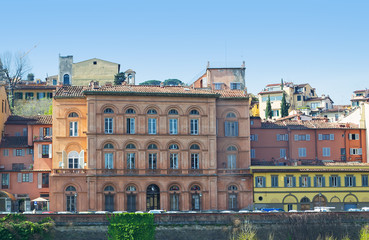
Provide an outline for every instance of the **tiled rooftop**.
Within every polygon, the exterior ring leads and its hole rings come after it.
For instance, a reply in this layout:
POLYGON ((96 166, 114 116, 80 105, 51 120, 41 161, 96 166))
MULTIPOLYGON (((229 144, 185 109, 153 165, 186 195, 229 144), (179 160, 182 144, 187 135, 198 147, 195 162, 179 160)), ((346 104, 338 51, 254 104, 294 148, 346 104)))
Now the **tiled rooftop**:
POLYGON ((51 125, 52 123, 52 116, 50 115, 46 115, 28 116, 24 116, 13 115, 9 116, 5 124, 20 125, 28 125, 26 124, 35 125, 51 125))
POLYGON ((120 85, 116 86, 112 85, 106 85, 99 87, 95 88, 91 86, 66 86, 61 88, 56 91, 55 96, 56 98, 61 97, 84 97, 85 95, 112 94, 120 94, 125 95, 129 94, 136 95, 170 95, 193 96, 195 95, 207 97, 207 96, 225 98, 246 98, 248 94, 241 90, 224 90, 214 91, 206 89, 195 89, 187 87, 177 86, 167 86, 163 87, 159 86, 129 85, 120 85))
POLYGON ((269 121, 263 122, 262 123, 261 128, 275 129, 280 128, 287 128, 296 130, 313 129, 332 129, 353 128, 357 128, 357 125, 350 124, 350 125, 335 123, 318 120, 303 121, 299 120, 284 120, 286 121, 267 122, 269 121))

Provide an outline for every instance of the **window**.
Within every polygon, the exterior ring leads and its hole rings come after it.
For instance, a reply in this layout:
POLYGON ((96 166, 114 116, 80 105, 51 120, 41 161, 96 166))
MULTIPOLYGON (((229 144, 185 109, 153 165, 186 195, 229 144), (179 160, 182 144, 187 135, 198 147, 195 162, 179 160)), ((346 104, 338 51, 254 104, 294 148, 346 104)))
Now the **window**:
POLYGON ((54 79, 53 78, 52 83, 54 86, 57 85, 57 81, 58 80, 54 79))
POLYGON ((299 157, 306 157, 306 148, 298 148, 298 151, 299 157))
POLYGON ((362 175, 362 187, 368 187, 368 175, 362 175))
POLYGON ((336 175, 332 175, 332 177, 331 175, 329 179, 330 183, 330 187, 340 187, 341 185, 340 177, 336 175))
POLYGON ((171 211, 179 211, 179 196, 180 198, 178 191, 179 191, 179 187, 175 185, 173 186, 171 186, 169 190, 170 192, 170 207, 171 211))
POLYGON ((271 178, 271 187, 278 187, 278 175, 272 175, 271 178))
POLYGON ((74 112, 71 113, 67 116, 70 118, 78 117, 78 114, 74 112))
POLYGON ((199 111, 195 109, 194 109, 190 111, 190 115, 199 115, 199 111))
POLYGON ((227 114, 226 117, 227 118, 236 118, 236 114, 232 112, 231 112, 227 114))
POLYGON ((221 90, 222 88, 223 83, 214 83, 214 89, 217 90, 221 90))
POLYGON ((1 176, 1 188, 4 189, 8 189, 9 187, 9 173, 2 173, 1 176))
POLYGON ((236 154, 228 154, 227 157, 227 163, 228 169, 236 169, 236 154))
POLYGON ((169 134, 173 135, 178 134, 178 119, 169 119, 169 134))
POLYGON ((49 173, 42 173, 42 188, 48 188, 49 186, 49 173))
POLYGON ((113 163, 113 153, 106 153, 104 154, 105 164, 105 169, 112 169, 114 168, 113 163))
POLYGON ((26 92, 25 95, 25 99, 28 100, 35 98, 34 97, 34 93, 32 92, 26 92))
POLYGON ((9 156, 9 149, 3 149, 3 156, 9 156))
POLYGON ((178 150, 179 148, 180 147, 176 144, 171 144, 169 147, 170 150, 178 150))
POLYGON ((356 177, 352 175, 348 175, 346 176, 345 177, 345 187, 355 187, 356 185, 356 177))
POLYGON ((135 153, 127 153, 127 169, 135 169, 135 153))
POLYGON ((228 137, 234 137, 238 136, 238 121, 225 121, 225 136, 228 137))
POLYGON ((325 177, 321 175, 318 175, 314 177, 314 187, 325 187, 325 177))
POLYGON ((258 135, 256 134, 251 134, 250 137, 250 141, 258 141, 258 135))
POLYGON ((113 118, 105 118, 105 134, 112 134, 113 132, 113 118))
POLYGON ((68 154, 68 168, 72 169, 76 169, 79 168, 79 156, 78 152, 74 151, 73 151, 68 154))
POLYGON ((156 149, 158 149, 156 144, 150 144, 148 147, 149 150, 156 149))
POLYGON ((23 93, 21 92, 16 92, 14 96, 15 99, 23 99, 23 93))
POLYGON ((318 136, 318 140, 334 140, 334 134, 319 134, 318 136))
POLYGON ((190 122, 190 134, 193 135, 198 135, 199 133, 199 120, 197 119, 191 119, 190 122))
POLYGON ((149 165, 149 169, 157 169, 157 153, 149 153, 148 155, 149 165))
POLYGON ((288 134, 278 134, 276 135, 277 137, 277 141, 288 141, 288 134))
POLYGON ((349 134, 349 140, 359 140, 359 134, 349 134))
POLYGON ((254 121, 252 120, 250 120, 250 125, 254 125, 254 121))
POLYGON ((275 117, 279 117, 279 110, 272 110, 272 116, 275 117))
POLYGON ((175 109, 171 109, 170 111, 169 109, 168 115, 178 115, 178 111, 175 109))
POLYGON ((199 153, 191 153, 191 169, 200 169, 199 157, 199 153))
POLYGON ((42 145, 42 158, 49 158, 49 145, 42 145))
POLYGON ((148 134, 157 134, 157 130, 156 126, 157 128, 156 122, 157 122, 156 120, 158 119, 154 118, 149 118, 148 121, 148 134))
POLYGON ((295 187, 296 185, 296 180, 294 176, 286 176, 284 180, 285 180, 285 187, 295 187))
POLYGON ((154 109, 149 109, 147 112, 147 114, 157 114, 157 111, 154 109))
MULTIPOLYGON (((28 134, 27 128, 23 128, 23 136, 27 136, 28 134)), ((43 135, 46 136, 51 136, 49 135, 43 135)), ((46 128, 49 129, 50 131, 50 128, 46 128)))
POLYGON ((362 155, 362 149, 360 148, 350 148, 350 155, 362 155))
POLYGON ((241 83, 230 83, 230 86, 231 90, 236 90, 239 89, 237 90, 241 89, 241 83))
POLYGON ((34 173, 23 173, 22 176, 22 182, 32 182, 31 180, 32 176, 30 179, 30 175, 34 173))
POLYGON ((24 156, 23 149, 16 149, 15 152, 16 153, 15 156, 24 156))
POLYGON ((301 101, 302 100, 302 96, 300 95, 297 96, 297 101, 301 101))
POLYGON ((321 149, 323 150, 323 157, 330 157, 331 156, 330 152, 330 148, 329 147, 321 149))
POLYGON ((63 85, 70 85, 70 78, 68 74, 65 74, 63 77, 63 85))
POLYGON ((104 145, 104 149, 114 149, 114 146, 110 143, 104 145))
POLYGON ((170 168, 173 169, 178 169, 178 153, 170 153, 170 168))
POLYGON ((128 109, 127 109, 125 113, 128 114, 135 114, 136 112, 134 109, 130 108, 128 109))
POLYGON ((45 93, 43 92, 37 92, 37 99, 41 99, 45 98, 45 93))
POLYGON ((251 157, 251 158, 255 158, 256 157, 255 154, 255 149, 251 149, 250 153, 251 157))
POLYGON ((310 187, 310 177, 306 175, 302 175, 299 180, 300 182, 300 187, 310 187))
POLYGON ((127 144, 126 149, 136 149, 135 145, 130 143, 131 144, 127 144))
POLYGON ((311 109, 316 109, 321 106, 321 103, 319 102, 314 102, 316 103, 311 103, 311 109))
POLYGON ((191 150, 199 150, 200 148, 198 144, 192 144, 190 147, 191 150))
POLYGON ((106 108, 104 111, 104 114, 113 114, 114 112, 114 110, 110 108, 106 108))
POLYGON ((129 134, 135 134, 135 118, 127 118, 126 121, 126 129, 127 127, 126 133, 129 134))
MULTIPOLYGON (((283 97, 282 95, 280 96, 270 96, 270 100, 271 102, 274 101, 281 101, 283 97)), ((262 102, 267 102, 268 101, 268 97, 262 97, 262 102)))
POLYGON ((17 171, 19 171, 25 169, 24 164, 25 163, 13 163, 12 166, 12 170, 17 171))
POLYGON ((294 140, 297 141, 310 141, 310 134, 295 134, 294 136, 294 140))
POLYGON ((286 149, 280 149, 280 158, 285 158, 286 156, 286 149))
POLYGON ((258 176, 256 177, 255 178, 255 187, 265 187, 265 177, 258 176))

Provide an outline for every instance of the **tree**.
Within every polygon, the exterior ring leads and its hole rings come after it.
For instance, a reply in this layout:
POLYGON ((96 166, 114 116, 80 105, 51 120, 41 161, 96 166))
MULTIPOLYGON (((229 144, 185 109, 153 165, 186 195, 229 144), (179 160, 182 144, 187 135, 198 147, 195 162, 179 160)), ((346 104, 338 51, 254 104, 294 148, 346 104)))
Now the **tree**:
POLYGON ((185 85, 181 80, 177 79, 168 79, 163 82, 164 86, 176 86, 180 85, 181 86, 185 85))
POLYGON ((30 81, 34 81, 34 74, 33 73, 29 73, 27 76, 27 80, 30 81))
POLYGON ((120 85, 126 80, 125 78, 125 74, 123 72, 119 72, 121 73, 116 74, 114 78, 114 85, 120 85))
POLYGON ((21 104, 16 104, 13 110, 13 114, 16 115, 26 116, 45 115, 52 115, 52 99, 47 99, 43 98, 45 99, 33 100, 28 100, 25 102, 21 104))
POLYGON ((265 113, 265 117, 266 119, 270 118, 270 120, 273 116, 273 113, 271 107, 270 95, 268 95, 268 97, 265 113))
POLYGON ((27 53, 21 53, 13 54, 9 52, 4 52, 0 58, 3 65, 3 70, 2 70, 5 76, 6 83, 8 84, 9 90, 9 99, 10 105, 13 109, 14 105, 14 100, 13 102, 14 96, 14 88, 15 90, 17 84, 21 81, 25 74, 31 69, 29 64, 28 62, 28 58, 26 57, 27 53))
POLYGON ((161 81, 157 80, 150 80, 143 82, 138 85, 148 85, 159 86, 161 83, 161 81))
POLYGON ((283 95, 281 103, 281 117, 285 117, 288 116, 288 110, 290 105, 286 102, 286 95, 283 91, 283 95))

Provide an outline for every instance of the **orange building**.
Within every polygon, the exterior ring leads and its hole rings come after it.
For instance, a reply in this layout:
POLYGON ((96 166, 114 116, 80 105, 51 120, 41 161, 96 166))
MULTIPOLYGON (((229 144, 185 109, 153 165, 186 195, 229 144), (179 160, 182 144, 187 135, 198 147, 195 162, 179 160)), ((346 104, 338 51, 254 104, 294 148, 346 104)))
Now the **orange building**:
POLYGON ((10 115, 5 125, 4 136, 1 141, 0 148, 0 161, 1 191, 4 195, 0 197, 0 211, 29 211, 34 208, 38 210, 44 210, 48 207, 46 203, 49 196, 49 175, 51 171, 52 145, 51 141, 52 127, 51 116, 45 116, 25 117, 10 115), (31 201, 39 197, 43 198, 44 204, 31 201))
POLYGON ((248 168, 250 164, 249 119, 248 95, 242 90, 226 90, 220 91, 193 89, 184 87, 114 86, 108 85, 100 87, 96 82, 84 87, 73 86, 60 88, 56 93, 53 104, 54 143, 53 154, 53 172, 50 179, 50 197, 51 209, 55 211, 118 210, 134 211, 155 209, 178 210, 239 209, 252 205, 252 180, 248 168))
POLYGON ((283 164, 289 162, 305 163, 318 164, 322 161, 327 162, 347 162, 366 162, 366 130, 353 125, 347 124, 332 123, 320 120, 301 121, 301 120, 269 122, 263 122, 258 118, 251 118, 251 158, 254 164, 283 164))

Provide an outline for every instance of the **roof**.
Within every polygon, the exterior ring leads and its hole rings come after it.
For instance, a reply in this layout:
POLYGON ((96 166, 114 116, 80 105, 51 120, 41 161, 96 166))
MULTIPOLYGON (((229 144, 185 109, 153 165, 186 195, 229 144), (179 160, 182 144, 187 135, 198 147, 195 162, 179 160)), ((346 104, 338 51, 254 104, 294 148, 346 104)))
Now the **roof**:
POLYGON ((29 147, 28 144, 28 137, 26 136, 13 136, 9 137, 5 137, 1 140, 0 147, 1 148, 20 148, 29 147))
POLYGON ((76 64, 90 61, 97 60, 109 63, 112 63, 118 65, 120 64, 112 62, 97 58, 94 58, 90 59, 78 62, 72 64, 76 64))
POLYGON ((270 94, 281 93, 285 92, 282 90, 278 90, 274 91, 264 91, 258 93, 260 94, 270 94))
POLYGON ((196 89, 187 87, 179 86, 156 86, 134 85, 106 85, 104 86, 94 88, 93 86, 69 86, 63 87, 57 90, 55 94, 55 98, 66 98, 81 97, 85 97, 85 95, 119 95, 160 96, 202 97, 227 98, 249 98, 246 92, 242 90, 224 90, 196 89))
POLYGON ((5 123, 5 124, 10 125, 51 125, 52 123, 52 115, 44 115, 30 116, 26 116, 10 115, 5 123))
POLYGON ((357 125, 355 124, 341 124, 337 123, 327 122, 324 120, 311 120, 307 121, 295 120, 285 120, 283 121, 270 122, 266 121, 262 122, 261 127, 261 128, 270 129, 277 129, 286 128, 295 130, 314 129, 358 129, 357 125))

